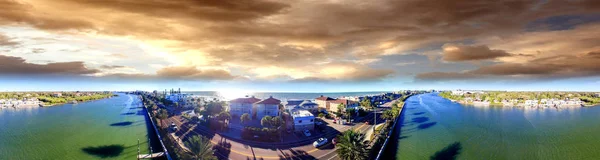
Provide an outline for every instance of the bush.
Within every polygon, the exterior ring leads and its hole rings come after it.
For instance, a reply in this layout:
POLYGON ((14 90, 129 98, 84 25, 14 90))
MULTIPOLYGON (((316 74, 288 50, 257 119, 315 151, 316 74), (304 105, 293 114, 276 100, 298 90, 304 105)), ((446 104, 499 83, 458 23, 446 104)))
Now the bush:
POLYGON ((279 136, 278 131, 277 129, 267 128, 266 127, 261 129, 262 128, 252 127, 246 127, 242 130, 241 135, 242 139, 257 141, 266 142, 274 142, 279 140, 279 136), (258 138, 253 137, 256 135, 258 138))
POLYGON ((369 113, 365 111, 365 110, 361 108, 360 110, 359 108, 359 116, 362 117, 367 115, 369 113))

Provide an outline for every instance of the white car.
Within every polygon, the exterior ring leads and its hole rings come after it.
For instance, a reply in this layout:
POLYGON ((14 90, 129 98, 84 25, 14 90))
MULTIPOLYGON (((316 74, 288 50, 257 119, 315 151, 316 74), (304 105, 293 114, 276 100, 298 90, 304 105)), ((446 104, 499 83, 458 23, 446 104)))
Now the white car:
POLYGON ((305 136, 310 137, 311 135, 311 134, 309 130, 305 130, 304 133, 305 136))
POLYGON ((327 138, 319 138, 317 141, 313 142, 313 146, 315 147, 319 147, 322 146, 327 143, 327 138))

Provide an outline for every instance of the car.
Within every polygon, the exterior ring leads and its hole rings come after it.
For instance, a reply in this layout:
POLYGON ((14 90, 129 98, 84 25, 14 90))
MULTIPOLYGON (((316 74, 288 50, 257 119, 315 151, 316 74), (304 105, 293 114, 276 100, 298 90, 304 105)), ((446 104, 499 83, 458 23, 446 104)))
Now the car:
POLYGON ((333 122, 335 125, 337 121, 334 119, 333 122))
POLYGON ((338 140, 337 141, 337 137, 332 139, 332 144, 335 145, 336 145, 338 140))
POLYGON ((315 147, 319 147, 325 145, 327 142, 327 138, 319 138, 317 141, 313 142, 313 146, 315 147))
POLYGON ((311 134, 309 130, 305 130, 304 133, 305 136, 310 137, 311 135, 311 134))

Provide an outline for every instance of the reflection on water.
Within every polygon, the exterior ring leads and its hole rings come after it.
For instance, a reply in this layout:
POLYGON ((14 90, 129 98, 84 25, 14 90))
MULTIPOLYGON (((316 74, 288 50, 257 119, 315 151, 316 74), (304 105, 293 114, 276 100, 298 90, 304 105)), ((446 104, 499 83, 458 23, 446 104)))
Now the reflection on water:
POLYGON ((555 109, 530 109, 490 106, 486 107, 464 106, 442 98, 434 94, 425 94, 412 97, 408 99, 400 121, 403 122, 395 128, 394 136, 398 137, 389 145, 397 149, 391 149, 384 154, 396 155, 396 159, 454 159, 600 159, 600 136, 596 136, 600 131, 600 107, 555 109))

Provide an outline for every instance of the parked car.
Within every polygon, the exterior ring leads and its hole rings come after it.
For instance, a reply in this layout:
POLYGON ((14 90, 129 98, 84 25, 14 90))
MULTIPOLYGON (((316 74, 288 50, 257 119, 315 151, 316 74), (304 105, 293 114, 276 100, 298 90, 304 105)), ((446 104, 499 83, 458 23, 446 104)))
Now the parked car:
POLYGON ((337 141, 337 137, 332 139, 332 144, 335 145, 336 145, 338 140, 337 141))
POLYGON ((304 133, 305 136, 310 137, 311 135, 311 134, 309 130, 305 130, 304 133))
POLYGON ((173 131, 177 131, 177 124, 176 126, 174 122, 172 122, 170 126, 173 131))
POLYGON ((315 147, 319 147, 322 146, 327 143, 327 138, 319 138, 317 141, 313 142, 313 146, 315 147))

